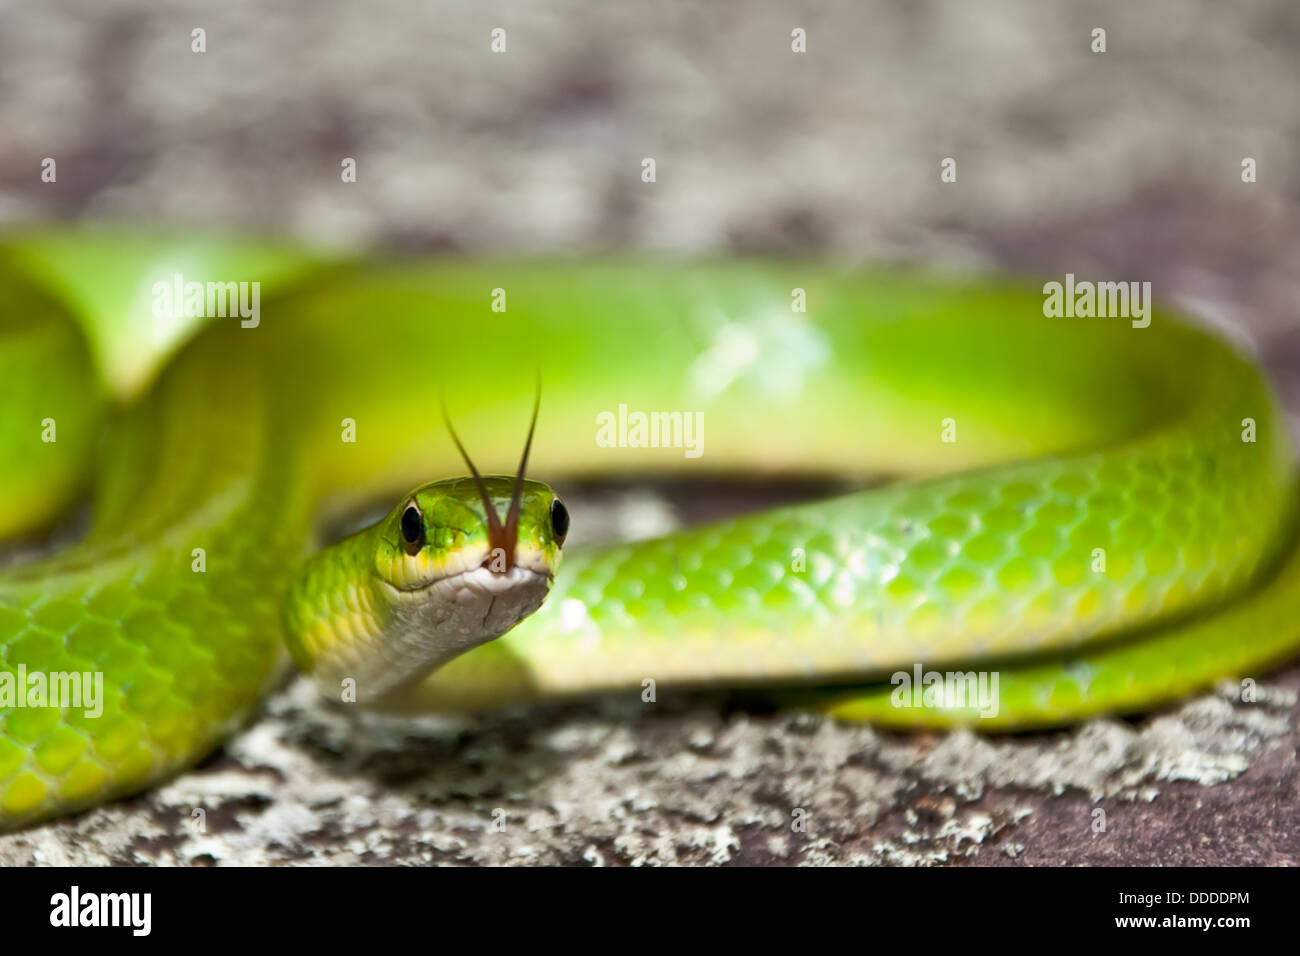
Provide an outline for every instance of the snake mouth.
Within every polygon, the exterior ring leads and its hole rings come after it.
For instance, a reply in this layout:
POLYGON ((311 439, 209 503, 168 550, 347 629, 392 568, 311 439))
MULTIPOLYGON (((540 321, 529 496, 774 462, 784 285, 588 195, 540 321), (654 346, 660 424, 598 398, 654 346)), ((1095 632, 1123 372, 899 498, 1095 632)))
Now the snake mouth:
POLYGON ((393 623, 388 639, 390 651, 385 655, 395 661, 411 654, 420 666, 397 665, 394 672, 425 670, 479 644, 504 634, 539 608, 549 596, 553 579, 551 574, 516 564, 508 572, 496 572, 483 567, 475 567, 442 577, 419 589, 400 590, 389 585, 393 596, 393 623))
POLYGON ((370 633, 360 649, 355 642, 344 641, 333 651, 328 670, 318 669, 317 681, 330 684, 344 675, 355 679, 377 700, 395 688, 416 682, 454 658, 506 633, 542 606, 551 591, 553 576, 545 566, 540 570, 515 564, 508 572, 494 572, 475 563, 417 586, 400 588, 381 578, 388 608, 381 625, 370 633))
POLYGON ((462 586, 489 595, 505 594, 525 583, 537 580, 545 580, 548 589, 554 578, 554 570, 540 552, 529 553, 519 552, 509 570, 503 572, 492 567, 494 559, 491 550, 481 560, 474 562, 472 558, 460 562, 458 567, 415 584, 400 587, 381 577, 384 586, 398 597, 426 594, 435 589, 459 590, 462 586))

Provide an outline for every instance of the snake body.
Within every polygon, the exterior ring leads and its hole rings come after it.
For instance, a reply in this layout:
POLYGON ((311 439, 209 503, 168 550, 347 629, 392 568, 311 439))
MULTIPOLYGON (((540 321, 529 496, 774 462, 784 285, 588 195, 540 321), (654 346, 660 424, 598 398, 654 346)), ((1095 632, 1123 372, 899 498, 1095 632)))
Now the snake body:
POLYGON ((87 505, 90 529, 69 546, 0 568, 0 675, 101 672, 103 713, 92 717, 73 707, 0 706, 0 828, 18 826, 137 791, 202 758, 251 713, 280 668, 286 623, 305 619, 302 601, 343 609, 315 643, 289 636, 295 659, 329 689, 365 656, 345 621, 371 567, 364 537, 316 554, 327 517, 465 470, 437 411, 444 394, 476 459, 498 471, 514 465, 538 369, 546 386, 528 473, 541 477, 690 474, 894 476, 898 482, 634 542, 567 552, 549 599, 517 627, 417 679, 391 680, 377 702, 393 710, 471 708, 611 691, 754 685, 807 693, 842 717, 896 725, 1032 727, 1151 707, 1228 677, 1253 677, 1300 647, 1300 554, 1294 546, 1296 455, 1274 395, 1254 364, 1215 337, 1157 309, 1146 329, 1122 319, 1046 318, 1039 288, 988 279, 951 280, 796 263, 544 262, 327 263, 246 242, 96 235, 19 238, 0 248, 0 373, 8 386, 0 416, 0 535, 23 536, 87 505), (195 332, 183 321, 150 345, 139 292, 184 263, 190 276, 265 280, 258 326, 216 317, 195 332), (620 408, 700 416, 699 458, 672 447, 607 447, 596 440, 598 420, 620 408), (996 715, 947 700, 900 707, 889 674, 917 668, 998 673, 996 715))

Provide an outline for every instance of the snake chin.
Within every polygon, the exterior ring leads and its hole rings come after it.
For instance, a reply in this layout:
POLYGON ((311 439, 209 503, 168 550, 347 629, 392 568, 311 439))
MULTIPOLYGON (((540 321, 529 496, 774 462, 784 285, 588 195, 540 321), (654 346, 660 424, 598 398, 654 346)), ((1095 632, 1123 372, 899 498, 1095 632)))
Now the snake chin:
POLYGON ((369 661, 355 661, 353 669, 361 671, 358 684, 368 687, 372 695, 381 696, 393 689, 416 682, 454 658, 511 630, 544 603, 551 589, 553 577, 551 567, 539 562, 539 568, 519 563, 503 574, 480 566, 441 577, 418 589, 399 589, 383 582, 392 604, 389 619, 374 645, 379 653, 370 656, 369 661))
POLYGON ((396 596, 395 615, 408 626, 426 629, 442 640, 476 639, 477 644, 503 634, 540 607, 549 593, 552 582, 551 573, 522 565, 516 565, 507 572, 495 572, 484 566, 476 567, 440 578, 417 590, 391 589, 396 596))

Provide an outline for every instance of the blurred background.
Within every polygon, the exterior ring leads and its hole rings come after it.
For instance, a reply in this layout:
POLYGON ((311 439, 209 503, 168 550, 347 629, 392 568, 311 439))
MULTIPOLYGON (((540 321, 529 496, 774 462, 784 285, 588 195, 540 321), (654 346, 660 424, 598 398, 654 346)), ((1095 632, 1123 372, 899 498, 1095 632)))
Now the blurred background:
POLYGON ((144 0, 6 0, 0 4, 0 223, 113 221, 235 228, 290 235, 333 247, 381 245, 417 251, 585 251, 611 248, 810 256, 964 269, 1090 274, 1151 280, 1157 295, 1220 321, 1244 323, 1271 353, 1300 351, 1294 332, 1300 279, 1300 9, 1287 0, 1061 3, 941 0, 765 2, 671 0, 640 11, 586 0, 466 3, 397 0, 368 4, 313 0, 149 3, 144 0), (957 159, 958 182, 939 182, 939 162, 957 159), (58 184, 40 182, 43 158, 58 161, 58 184), (340 162, 357 161, 357 182, 341 182, 340 162), (1244 157, 1256 160, 1257 182, 1241 182, 1244 157), (640 180, 645 157, 656 159, 656 183, 640 180), (1097 27, 1106 30, 1106 53, 1091 52, 1097 27), (791 52, 795 28, 805 31, 806 53, 791 52), (206 53, 192 52, 194 29, 203 29, 206 53), (496 28, 504 30, 505 52, 491 51, 496 28))
MULTIPOLYGON (((421 253, 641 251, 812 257, 962 270, 1151 280, 1154 294, 1218 325, 1259 355, 1300 421, 1300 6, 1290 0, 1045 3, 1028 0, 826 0, 788 3, 694 0, 635 5, 576 0, 437 2, 54 0, 0 3, 0 226, 112 221, 288 235, 326 246, 421 253), (943 158, 957 160, 957 182, 939 182, 943 158), (43 158, 57 160, 58 183, 41 182, 43 158), (342 183, 339 164, 356 159, 356 183, 342 183), (656 182, 642 182, 643 158, 656 160, 656 182), (792 52, 792 30, 806 31, 806 53, 792 52), (1243 159, 1255 160, 1257 182, 1242 182, 1243 159), (1094 28, 1105 29, 1105 53, 1092 53, 1094 28), (505 52, 492 52, 495 28, 504 30, 505 52)), ((1100 722, 1063 734, 1024 739, 902 738, 795 717, 740 714, 690 701, 651 717, 612 703, 459 722, 373 727, 366 741, 292 691, 276 696, 266 721, 212 764, 163 791, 83 819, 0 840, 0 861, 195 862, 338 861, 1196 863, 1300 862, 1300 836, 1271 813, 1279 797, 1298 798, 1296 669, 1277 682, 1272 705, 1247 718, 1213 697, 1146 723, 1100 722), (173 807, 225 789, 224 830, 205 842, 174 834, 173 807), (1084 819, 1096 804, 1131 817, 1126 840, 1095 840, 1084 819), (819 831, 790 835, 788 808, 814 802, 819 831), (495 805, 529 822, 505 835, 483 832, 495 805), (143 848, 132 833, 164 833, 143 848)))

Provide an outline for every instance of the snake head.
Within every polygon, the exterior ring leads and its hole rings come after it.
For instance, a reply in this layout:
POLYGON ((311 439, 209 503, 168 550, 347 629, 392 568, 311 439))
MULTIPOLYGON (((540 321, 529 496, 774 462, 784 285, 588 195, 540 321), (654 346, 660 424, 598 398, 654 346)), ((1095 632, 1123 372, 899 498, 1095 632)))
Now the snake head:
POLYGON ((550 592, 568 527, 568 512, 553 491, 543 483, 506 477, 492 476, 444 480, 425 485, 408 494, 374 530, 373 545, 378 619, 383 622, 374 635, 383 653, 372 655, 378 667, 369 669, 367 685, 376 693, 418 679, 454 657, 503 634, 539 608, 550 592), (503 542, 494 512, 504 506, 514 509, 513 537, 503 542))
POLYGON ((354 680, 359 700, 374 706, 393 689, 416 682, 451 659, 510 630, 544 604, 559 566, 569 513, 549 486, 538 482, 491 476, 479 479, 459 478, 425 484, 404 496, 380 522, 313 555, 298 574, 285 601, 286 639, 300 668, 311 673, 323 692, 336 696, 342 680, 354 680), (480 481, 493 510, 509 505, 518 490, 515 542, 507 555, 484 506, 480 481))
POLYGON ((465 477, 428 483, 408 494, 380 525, 375 567, 379 577, 395 590, 409 592, 425 589, 441 581, 481 571, 486 575, 472 575, 487 588, 503 590, 517 577, 538 576, 549 582, 555 575, 570 522, 566 507, 547 485, 529 479, 517 484, 514 477, 488 476, 480 479, 465 477), (504 538, 499 513, 510 508, 512 534, 504 538), (493 584, 492 575, 502 580, 493 584))
POLYGON ((381 522, 311 557, 292 585, 285 602, 286 639, 296 663, 314 676, 325 693, 347 678, 374 703, 400 686, 413 684, 454 657, 507 632, 542 605, 551 588, 569 526, 568 510, 548 486, 524 477, 537 413, 537 401, 517 475, 483 477, 465 452, 448 419, 449 431, 472 475, 424 484, 406 495, 381 522))

